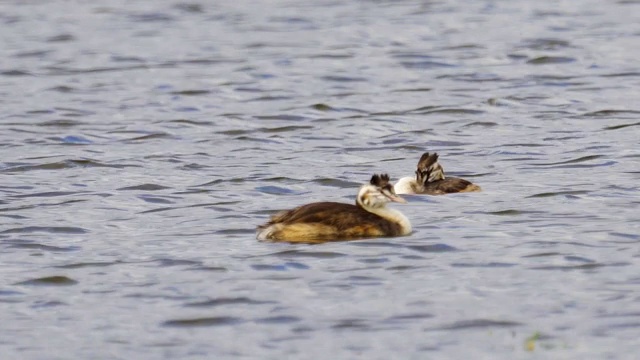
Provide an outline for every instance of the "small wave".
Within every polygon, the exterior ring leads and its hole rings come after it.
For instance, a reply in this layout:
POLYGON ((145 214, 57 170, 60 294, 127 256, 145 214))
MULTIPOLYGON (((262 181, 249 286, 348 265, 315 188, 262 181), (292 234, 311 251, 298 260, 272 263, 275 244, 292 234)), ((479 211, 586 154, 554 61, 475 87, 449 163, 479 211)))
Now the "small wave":
POLYGON ((332 178, 322 178, 318 179, 311 180, 313 181, 311 182, 319 184, 323 186, 328 186, 340 188, 355 188, 360 187, 361 183, 344 180, 332 178))
POLYGON ((244 319, 238 317, 228 316, 220 316, 218 317, 207 317, 199 318, 183 319, 169 320, 162 323, 163 326, 172 327, 200 327, 223 326, 236 325, 245 321, 244 319))
POLYGON ((300 121, 309 120, 309 118, 304 116, 297 115, 279 114, 277 115, 265 115, 255 116, 256 119, 263 120, 277 120, 296 121, 300 121))
POLYGON ((324 76, 320 78, 326 81, 337 82, 364 82, 369 81, 365 78, 361 77, 340 76, 338 76, 334 75, 330 75, 328 76, 324 76))
POLYGON ((187 260, 183 259, 174 259, 166 258, 164 259, 157 259, 152 262, 156 263, 158 267, 171 267, 175 266, 196 265, 201 265, 200 261, 187 260))
POLYGON ((403 322, 411 322, 415 320, 420 320, 433 318, 436 316, 430 313, 409 313, 411 314, 397 315, 389 317, 384 320, 386 322, 394 323, 403 322))
POLYGON ((250 266, 252 267, 251 268, 255 270, 262 271, 285 271, 289 270, 290 266, 287 265, 289 264, 255 264, 250 266))
POLYGON ((4 230, 0 234, 19 233, 30 233, 41 232, 50 233, 73 234, 84 234, 90 232, 84 228, 74 227, 57 227, 53 226, 49 227, 33 226, 28 226, 26 227, 21 227, 4 230))
POLYGON ((535 194, 527 197, 528 198, 533 198, 550 197, 555 196, 574 195, 578 195, 587 194, 591 191, 560 191, 556 192, 548 192, 535 194))
POLYGON ((640 111, 634 110, 621 110, 611 109, 607 109, 605 110, 601 110, 582 114, 581 117, 610 117, 624 115, 636 116, 640 114, 640 111))
POLYGON ((568 164, 579 163, 596 159, 601 158, 604 156, 602 155, 588 155, 590 156, 585 156, 577 158, 559 162, 547 163, 543 163, 531 164, 529 165, 540 166, 544 166, 557 165, 568 164))
POLYGON ((201 90, 195 89, 193 90, 189 90, 173 91, 169 93, 173 95, 188 96, 197 96, 209 94, 212 92, 209 90, 201 90))
POLYGON ((232 305, 255 305, 272 304, 277 303, 273 301, 264 301, 254 300, 250 298, 244 297, 236 297, 234 298, 219 298, 196 302, 184 304, 185 307, 214 307, 232 305))
POLYGON ((200 266, 195 266, 188 269, 191 270, 204 271, 219 272, 225 272, 229 271, 227 268, 218 266, 214 266, 198 265, 200 266))
MULTIPOLYGON (((210 126, 215 124, 214 122, 210 121, 199 121, 188 119, 173 119, 175 120, 170 120, 165 122, 180 124, 192 125, 197 126, 210 126)), ((161 123, 166 121, 159 121, 161 123)))
POLYGON ((149 12, 147 13, 131 14, 128 16, 132 22, 136 23, 139 22, 168 22, 175 21, 175 18, 173 16, 159 12, 149 12))
POLYGON ((494 122, 490 122, 486 121, 487 122, 472 122, 468 124, 463 125, 462 127, 478 127, 489 128, 494 127, 499 125, 499 124, 494 122))
POLYGON ((518 264, 514 263, 494 262, 489 262, 485 263, 452 263, 451 265, 452 267, 467 268, 505 268, 517 266, 518 264))
POLYGON ((599 268, 608 267, 622 267, 631 265, 633 264, 626 262, 608 263, 598 263, 594 262, 592 263, 588 263, 577 265, 557 265, 539 266, 531 267, 528 269, 537 270, 559 270, 563 271, 582 270, 591 270, 599 268))
POLYGON ((290 100, 294 98, 291 96, 279 95, 281 96, 269 95, 263 95, 265 96, 261 96, 244 100, 246 102, 254 102, 273 101, 290 100))
POLYGON ((16 283, 16 285, 24 285, 45 286, 67 286, 74 285, 78 283, 77 281, 65 276, 50 276, 46 277, 36 278, 16 283))
POLYGON ((168 133, 164 132, 155 132, 157 133, 153 133, 135 137, 131 138, 125 139, 122 141, 134 142, 149 141, 147 140, 165 139, 174 138, 174 136, 168 133))
POLYGON ((152 68, 163 67, 160 65, 155 65, 140 64, 136 65, 125 66, 115 67, 96 67, 84 69, 73 68, 57 66, 46 66, 42 69, 49 71, 44 75, 51 76, 63 76, 74 75, 87 74, 109 72, 123 72, 129 70, 151 69, 152 68))
POLYGON ((640 122, 636 122, 638 123, 624 124, 609 126, 608 126, 602 129, 604 130, 616 130, 634 126, 640 126, 640 122))
POLYGON ((316 103, 318 104, 311 105, 310 108, 320 111, 327 111, 325 112, 332 111, 337 111, 334 108, 326 104, 320 103, 316 103))
POLYGON ((269 133, 277 133, 294 131, 306 129, 314 129, 314 126, 282 126, 284 127, 268 128, 263 128, 255 130, 258 132, 269 133))
POLYGON ((140 195, 136 197, 146 202, 156 204, 173 204, 176 202, 175 201, 162 197, 158 196, 140 195))
POLYGON ((418 87, 416 88, 406 88, 393 90, 392 92, 429 92, 434 90, 431 88, 422 87, 418 87))
POLYGON ((86 268, 91 267, 106 267, 118 264, 119 264, 123 263, 119 261, 115 261, 113 262, 86 262, 72 263, 61 265, 54 266, 57 268, 68 269, 86 268))
POLYGON ((274 186, 259 186, 261 187, 257 187, 254 189, 262 193, 276 195, 290 195, 297 194, 297 192, 293 190, 285 188, 274 186))
POLYGON ((284 258, 316 258, 327 259, 343 257, 348 255, 343 253, 338 252, 322 251, 316 251, 294 250, 288 250, 269 254, 263 256, 268 257, 272 256, 284 258))
POLYGON ((640 72, 631 71, 629 72, 623 72, 607 74, 600 75, 598 76, 605 77, 640 77, 640 72))
POLYGON ((475 319, 472 320, 467 320, 459 321, 449 324, 430 329, 428 330, 464 330, 478 328, 507 328, 520 326, 524 325, 520 322, 501 320, 475 319))
POLYGON ((257 319, 255 321, 256 323, 263 324, 288 324, 298 322, 302 320, 299 317, 282 315, 283 316, 275 316, 257 319))
POLYGON ((529 39, 524 41, 520 47, 523 48, 537 50, 555 50, 567 48, 572 47, 570 42, 561 39, 549 38, 538 38, 534 39, 529 39))
POLYGON ((555 256, 559 256, 563 255, 563 254, 556 252, 543 252, 541 253, 536 253, 522 256, 522 258, 529 258, 544 257, 555 256))
POLYGON ((215 232, 215 234, 228 235, 247 234, 253 234, 255 233, 255 229, 222 229, 224 230, 219 230, 215 232))
POLYGON ((400 61, 400 65, 408 69, 423 69, 446 68, 451 68, 458 66, 453 64, 447 63, 434 61, 430 61, 424 60, 426 61, 400 61))
POLYGON ((543 214, 546 212, 540 211, 530 211, 513 209, 509 209, 507 210, 495 211, 491 212, 487 212, 485 213, 491 215, 504 216, 516 216, 530 214, 543 214))
POLYGON ((7 168, 0 170, 0 172, 21 172, 39 170, 56 170, 83 167, 89 168, 92 167, 120 168, 135 167, 140 167, 139 165, 123 164, 108 164, 89 159, 79 159, 81 160, 71 159, 57 162, 40 164, 27 164, 11 166, 7 168))
POLYGON ((369 326, 366 321, 362 319, 344 319, 339 321, 330 327, 333 329, 339 330, 344 329, 355 329, 362 330, 370 328, 370 324, 369 326))
POLYGON ((37 126, 48 127, 72 127, 76 126, 85 125, 86 123, 80 121, 67 119, 59 119, 55 120, 45 121, 37 124, 37 126))
POLYGON ((66 303, 61 301, 57 301, 53 300, 54 301, 36 301, 33 305, 32 303, 31 308, 44 308, 69 305, 66 303))
POLYGON ((0 76, 9 76, 13 77, 28 76, 32 76, 34 75, 26 71, 14 69, 12 70, 8 70, 0 71, 0 76))
POLYGON ((60 137, 51 137, 47 139, 51 140, 62 143, 62 144, 75 145, 84 145, 93 144, 93 141, 82 136, 68 135, 70 136, 60 137))
POLYGON ((171 187, 150 183, 147 183, 143 184, 134 186, 130 186, 117 189, 119 191, 141 190, 142 191, 155 191, 160 190, 171 189, 171 187))
POLYGON ((347 243, 348 246, 365 247, 379 247, 396 248, 400 248, 405 246, 401 243, 397 243, 380 240, 379 239, 374 241, 369 240, 365 240, 353 241, 347 243))
POLYGON ((62 33, 64 34, 60 34, 49 37, 45 40, 48 42, 67 42, 74 41, 77 39, 73 36, 74 35, 62 33))
POLYGON ((530 64, 534 65, 555 64, 559 64, 575 62, 576 60, 577 59, 571 57, 553 56, 541 56, 528 60, 527 63, 530 64))
POLYGON ((407 246, 407 248, 416 251, 426 253, 436 253, 449 252, 460 251, 460 250, 452 246, 445 244, 432 244, 428 245, 413 245, 407 246))
POLYGON ((30 249, 41 250, 51 252, 66 252, 77 251, 81 249, 80 247, 76 246, 63 247, 47 245, 36 243, 16 242, 7 246, 10 248, 26 249, 30 249))

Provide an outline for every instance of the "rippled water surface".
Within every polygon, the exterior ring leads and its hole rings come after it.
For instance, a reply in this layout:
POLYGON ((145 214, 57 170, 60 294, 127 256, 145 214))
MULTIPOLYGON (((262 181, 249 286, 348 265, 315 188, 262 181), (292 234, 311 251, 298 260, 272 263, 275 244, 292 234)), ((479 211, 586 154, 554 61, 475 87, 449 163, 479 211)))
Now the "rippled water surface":
POLYGON ((217 1, 213 2, 145 1, 6 1, 0 2, 0 353, 8 359, 366 358, 371 359, 515 359, 631 359, 640 350, 640 198, 638 194, 640 175, 640 1, 217 1), (273 244, 255 241, 255 228, 276 211, 318 200, 353 202, 359 185, 376 172, 388 172, 394 180, 411 174, 422 151, 437 151, 447 173, 477 182, 485 192, 434 197, 408 196, 409 204, 395 206, 409 217, 415 229, 411 236, 314 245, 273 244))

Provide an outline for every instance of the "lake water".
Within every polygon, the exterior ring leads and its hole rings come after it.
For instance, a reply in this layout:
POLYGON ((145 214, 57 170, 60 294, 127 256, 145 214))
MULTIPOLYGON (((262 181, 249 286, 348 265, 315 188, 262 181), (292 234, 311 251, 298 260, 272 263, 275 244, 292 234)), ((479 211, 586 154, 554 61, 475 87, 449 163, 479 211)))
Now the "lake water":
POLYGON ((640 65, 640 1, 213 1, 5 1, 0 3, 0 351, 6 359, 303 359, 634 359, 640 349, 640 65), (423 151, 437 151, 447 174, 466 178, 482 186, 484 192, 443 196, 407 196, 408 204, 393 206, 409 216, 415 230, 410 236, 313 245, 261 243, 255 240, 255 228, 276 211, 315 201, 353 202, 359 186, 375 173, 388 172, 394 180, 412 174, 423 151))

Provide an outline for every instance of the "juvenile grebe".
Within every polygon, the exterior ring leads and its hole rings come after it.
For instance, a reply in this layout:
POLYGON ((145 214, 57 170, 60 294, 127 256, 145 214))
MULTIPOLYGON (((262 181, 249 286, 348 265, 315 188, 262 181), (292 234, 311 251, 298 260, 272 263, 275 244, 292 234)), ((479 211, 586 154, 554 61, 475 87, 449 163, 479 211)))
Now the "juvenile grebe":
POLYGON ((406 177, 402 178, 396 183, 394 188, 396 193, 401 194, 424 194, 437 195, 462 192, 474 192, 481 191, 480 187, 464 179, 452 177, 445 177, 444 171, 442 167, 438 162, 438 153, 431 154, 426 151, 421 157, 418 163, 415 177, 406 177))
POLYGON ((313 243, 373 237, 408 235, 413 230, 408 219, 401 212, 384 206, 389 202, 407 203, 404 199, 396 195, 387 174, 377 175, 372 176, 370 183, 362 186, 359 191, 355 205, 335 202, 321 202, 309 204, 275 214, 266 224, 258 227, 257 240, 282 241, 296 243, 313 243))

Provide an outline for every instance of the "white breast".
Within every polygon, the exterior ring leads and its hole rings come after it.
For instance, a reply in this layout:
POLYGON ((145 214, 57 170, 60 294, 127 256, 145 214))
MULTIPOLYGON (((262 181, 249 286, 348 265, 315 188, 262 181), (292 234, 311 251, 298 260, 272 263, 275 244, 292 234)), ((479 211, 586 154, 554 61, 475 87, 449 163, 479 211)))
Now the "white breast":
POLYGON ((400 179, 399 179, 394 186, 394 190, 396 194, 415 194, 415 189, 418 185, 415 178, 409 177, 404 177, 400 179))

